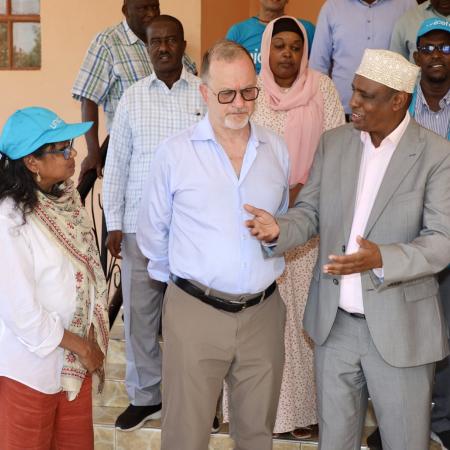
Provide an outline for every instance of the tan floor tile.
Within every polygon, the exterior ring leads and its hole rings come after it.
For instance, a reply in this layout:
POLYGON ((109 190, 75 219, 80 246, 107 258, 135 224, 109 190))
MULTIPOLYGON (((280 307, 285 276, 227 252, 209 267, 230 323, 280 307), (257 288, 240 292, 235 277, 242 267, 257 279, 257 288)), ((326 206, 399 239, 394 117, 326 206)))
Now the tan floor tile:
POLYGON ((120 407, 124 408, 129 405, 129 401, 128 396, 126 392, 125 385, 123 381, 106 380, 102 394, 97 394, 95 387, 93 398, 93 406, 105 406, 120 407))
POLYGON ((301 449, 302 450, 317 450, 318 447, 317 444, 302 444, 301 449))
POLYGON ((209 443, 208 450, 233 450, 234 448, 234 442, 229 436, 222 434, 218 434, 212 436, 209 443))
POLYGON ((107 364, 112 363, 117 363, 124 364, 126 363, 125 352, 125 342, 121 340, 117 340, 111 339, 109 343, 107 358, 107 364))
POLYGON ((273 449, 276 450, 299 450, 303 449, 302 444, 299 442, 291 441, 293 442, 283 442, 276 441, 274 444, 273 449))
POLYGON ((114 407, 94 406, 93 409, 93 420, 95 425, 106 426, 113 428, 118 415, 123 412, 123 408, 114 407))
POLYGON ((95 450, 115 450, 115 434, 114 436, 115 430, 112 428, 106 428, 94 426, 94 430, 95 450))
POLYGON ((126 365, 121 363, 111 363, 106 365, 105 374, 106 379, 109 380, 113 380, 122 381, 125 379, 126 365))
POLYGON ((124 432, 116 431, 116 446, 115 450, 160 450, 160 430, 155 430, 142 428, 142 429, 132 432, 124 432))

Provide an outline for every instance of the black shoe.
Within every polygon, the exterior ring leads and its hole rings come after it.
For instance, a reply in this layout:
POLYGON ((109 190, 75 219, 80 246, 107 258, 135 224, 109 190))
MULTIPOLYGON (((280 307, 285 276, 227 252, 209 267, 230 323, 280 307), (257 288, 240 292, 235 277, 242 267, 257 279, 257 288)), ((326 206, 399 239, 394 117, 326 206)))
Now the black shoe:
POLYGON ((220 431, 221 425, 219 419, 217 416, 215 416, 213 422, 212 427, 211 429, 212 433, 216 433, 220 431))
POLYGON ((368 436, 367 441, 367 446, 368 446, 370 450, 382 450, 382 445, 381 436, 378 427, 372 434, 368 436))
POLYGON ((443 447, 447 449, 450 449, 450 430, 446 430, 446 431, 440 433, 436 433, 436 434, 439 438, 441 442, 443 447))
POLYGON ((137 406, 130 404, 124 412, 120 414, 115 423, 115 427, 123 431, 132 431, 137 429, 143 426, 145 422, 151 419, 159 419, 161 416, 161 408, 162 406, 161 403, 157 405, 145 406, 137 406))

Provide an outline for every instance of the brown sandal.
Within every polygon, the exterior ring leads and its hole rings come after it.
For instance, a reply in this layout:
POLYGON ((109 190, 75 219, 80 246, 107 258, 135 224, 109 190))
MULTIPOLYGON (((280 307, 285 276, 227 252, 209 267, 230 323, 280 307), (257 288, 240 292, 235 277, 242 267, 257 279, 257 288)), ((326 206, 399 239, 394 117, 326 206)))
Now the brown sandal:
POLYGON ((308 439, 312 437, 312 431, 310 427, 302 427, 294 430, 290 432, 290 434, 294 439, 299 440, 308 439))

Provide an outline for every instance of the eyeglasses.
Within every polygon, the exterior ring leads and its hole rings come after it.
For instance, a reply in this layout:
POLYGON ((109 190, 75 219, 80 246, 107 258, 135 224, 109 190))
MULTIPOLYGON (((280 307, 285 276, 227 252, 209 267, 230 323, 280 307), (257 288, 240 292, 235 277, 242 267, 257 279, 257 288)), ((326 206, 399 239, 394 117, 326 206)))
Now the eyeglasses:
POLYGON ((428 45, 419 46, 417 47, 419 52, 423 53, 424 54, 432 54, 436 49, 440 52, 445 55, 449 55, 450 53, 450 44, 441 44, 437 45, 431 44, 426 44, 428 45))
POLYGON ((63 154, 65 160, 67 160, 70 158, 73 147, 73 139, 71 139, 67 147, 60 149, 51 149, 44 152, 47 154, 63 154))
POLYGON ((237 93, 239 92, 244 101, 255 101, 259 94, 259 88, 255 86, 246 88, 239 90, 223 90, 216 93, 208 86, 212 93, 217 96, 218 102, 221 104, 228 104, 233 102, 236 97, 237 93))

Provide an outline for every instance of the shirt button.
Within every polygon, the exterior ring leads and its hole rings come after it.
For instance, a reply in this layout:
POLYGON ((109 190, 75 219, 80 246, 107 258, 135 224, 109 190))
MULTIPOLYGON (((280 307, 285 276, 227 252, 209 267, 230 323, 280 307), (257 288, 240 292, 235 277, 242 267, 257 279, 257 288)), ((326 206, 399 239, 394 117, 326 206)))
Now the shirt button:
POLYGON ((335 277, 333 280, 333 284, 338 285, 339 283, 339 282, 335 277))

